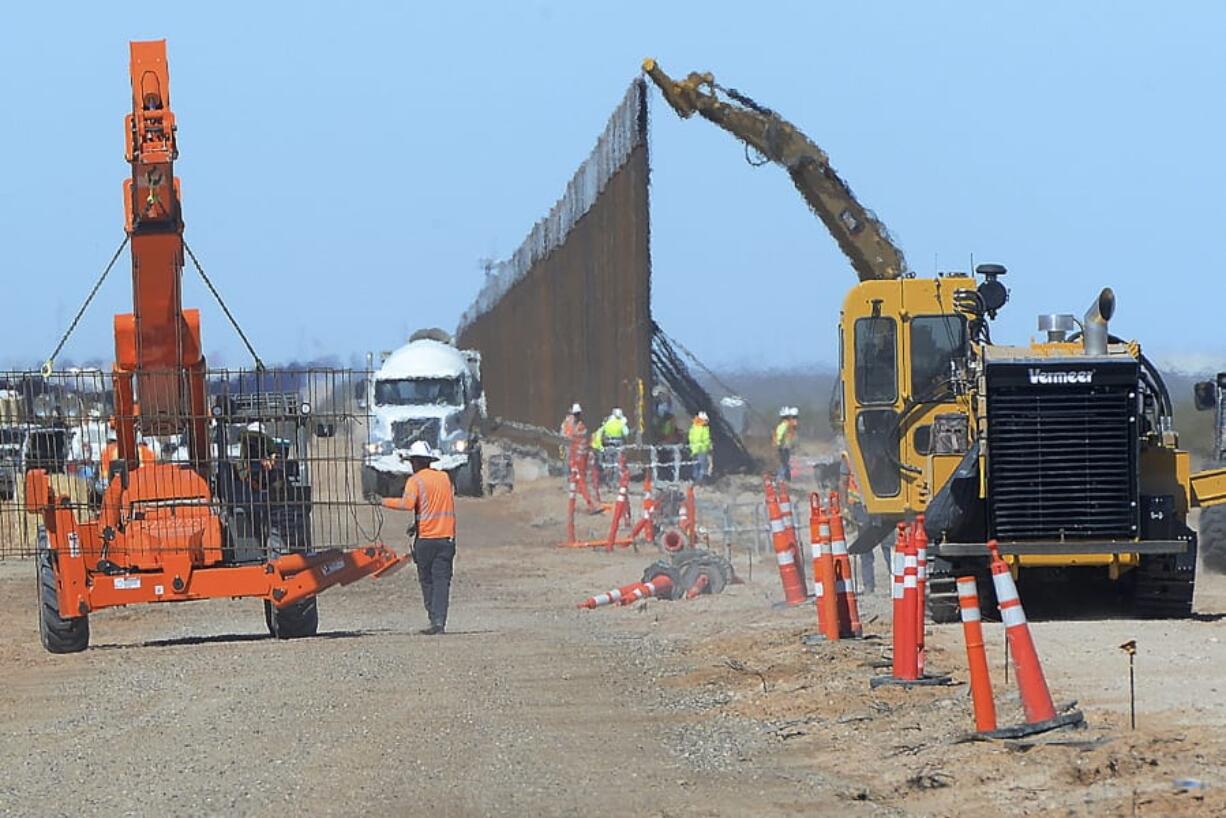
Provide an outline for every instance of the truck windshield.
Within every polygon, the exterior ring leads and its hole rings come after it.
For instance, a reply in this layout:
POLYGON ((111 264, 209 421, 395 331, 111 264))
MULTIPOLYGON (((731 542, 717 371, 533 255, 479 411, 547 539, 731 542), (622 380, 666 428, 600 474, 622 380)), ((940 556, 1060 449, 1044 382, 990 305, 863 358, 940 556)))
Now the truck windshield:
POLYGON ((459 380, 454 378, 417 378, 415 379, 385 380, 377 381, 375 387, 375 405, 460 405, 460 387, 459 380))

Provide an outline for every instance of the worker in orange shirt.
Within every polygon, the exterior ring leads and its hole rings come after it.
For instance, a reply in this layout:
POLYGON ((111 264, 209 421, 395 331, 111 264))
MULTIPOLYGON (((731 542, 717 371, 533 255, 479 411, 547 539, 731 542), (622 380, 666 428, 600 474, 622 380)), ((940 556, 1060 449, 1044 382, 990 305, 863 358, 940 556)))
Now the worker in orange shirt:
POLYGON ((408 451, 408 457, 414 473, 406 480, 403 498, 386 498, 381 502, 386 508, 415 511, 416 518, 408 532, 416 537, 411 552, 416 565, 424 603, 430 624, 419 632, 424 635, 440 635, 445 632, 453 567, 456 550, 455 540, 456 524, 453 487, 447 474, 432 467, 439 458, 424 441, 413 441, 408 451))

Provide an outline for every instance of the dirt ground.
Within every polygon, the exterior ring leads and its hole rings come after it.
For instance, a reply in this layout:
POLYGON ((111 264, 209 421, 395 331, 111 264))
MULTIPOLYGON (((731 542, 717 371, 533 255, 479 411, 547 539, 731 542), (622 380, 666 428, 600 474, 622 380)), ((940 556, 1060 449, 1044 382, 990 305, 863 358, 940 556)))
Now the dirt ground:
MULTIPOLYGON (((105 611, 93 617, 93 647, 82 655, 48 656, 38 645, 31 562, 0 561, 0 815, 502 815, 634 814, 651 816, 924 815, 1226 815, 1226 622, 1226 577, 1202 575, 1194 620, 1158 622, 1093 617, 1033 624, 1050 685, 1057 700, 1078 700, 1089 727, 1020 743, 967 741, 972 724, 966 685, 916 690, 868 687, 889 644, 885 590, 862 601, 871 639, 805 648, 800 639, 814 629, 811 607, 780 609, 778 581, 769 563, 753 562, 753 581, 689 602, 649 602, 623 609, 576 610, 578 600, 637 578, 655 552, 590 553, 558 549, 563 530, 561 487, 555 479, 523 484, 510 497, 460 501, 461 532, 450 631, 445 637, 418 636, 424 617, 412 569, 324 594, 320 638, 280 643, 267 637, 257 601, 219 601, 105 611), (1117 646, 1137 639, 1137 730, 1128 730, 1128 660, 1117 646)), ((966 680, 960 625, 931 627, 929 665, 966 680)), ((1018 719, 1016 689, 1004 682, 1001 626, 986 626, 1002 723, 1018 719)), ((404 517, 389 514, 383 530, 388 543, 403 546, 404 517)), ((750 574, 746 551, 736 550, 738 570, 750 574)))

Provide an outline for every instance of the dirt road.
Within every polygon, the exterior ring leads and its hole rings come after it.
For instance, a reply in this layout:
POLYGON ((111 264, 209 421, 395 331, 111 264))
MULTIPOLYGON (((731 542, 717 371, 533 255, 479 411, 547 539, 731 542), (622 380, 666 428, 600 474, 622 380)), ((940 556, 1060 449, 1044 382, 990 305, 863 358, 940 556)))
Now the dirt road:
MULTIPOLYGON (((502 815, 634 814, 639 815, 1213 815, 1226 813, 1226 706, 1224 696, 1226 581, 1212 576, 1201 585, 1196 621, 1146 622, 1124 619, 1037 623, 1036 636, 1056 698, 1081 700, 1090 729, 1034 743, 961 742, 971 723, 965 686, 912 691, 868 689, 884 640, 804 649, 799 638, 811 629, 811 610, 771 608, 780 595, 773 575, 755 564, 754 581, 689 603, 650 602, 631 609, 576 611, 575 602, 592 592, 636 579, 653 554, 570 553, 551 547, 562 533, 558 485, 540 480, 507 499, 461 501, 461 539, 451 632, 443 638, 417 636, 424 619, 411 569, 383 581, 366 581, 321 597, 323 637, 286 643, 266 638, 257 602, 215 602, 109 611, 94 617, 94 648, 81 655, 52 657, 37 645, 30 563, 0 562, 0 815, 281 815, 502 815), (1117 646, 1130 637, 1139 640, 1138 731, 1127 731, 1127 663, 1117 646)), ((959 630, 933 627, 931 663, 964 679, 959 630)), ((884 635, 888 620, 884 595, 865 600, 870 631, 884 635)), ((404 519, 389 517, 384 536, 398 546, 404 519)), ((1011 694, 998 673, 998 695, 1011 694)), ((988 643, 1000 645, 998 625, 988 643)))

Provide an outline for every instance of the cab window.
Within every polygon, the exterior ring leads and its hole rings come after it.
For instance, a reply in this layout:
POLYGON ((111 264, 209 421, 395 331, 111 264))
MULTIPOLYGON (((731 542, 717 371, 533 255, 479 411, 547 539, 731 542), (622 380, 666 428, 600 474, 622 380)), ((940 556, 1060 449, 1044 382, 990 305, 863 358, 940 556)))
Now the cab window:
POLYGON ((938 315, 934 316, 917 316, 910 322, 911 396, 916 400, 922 401, 935 399, 946 391, 941 387, 951 378, 951 362, 965 358, 966 335, 965 318, 957 315, 938 315))
POLYGON ((897 399, 897 331, 894 319, 886 317, 865 317, 855 321, 855 394, 859 404, 893 404, 897 399))

